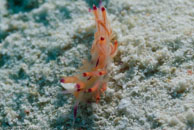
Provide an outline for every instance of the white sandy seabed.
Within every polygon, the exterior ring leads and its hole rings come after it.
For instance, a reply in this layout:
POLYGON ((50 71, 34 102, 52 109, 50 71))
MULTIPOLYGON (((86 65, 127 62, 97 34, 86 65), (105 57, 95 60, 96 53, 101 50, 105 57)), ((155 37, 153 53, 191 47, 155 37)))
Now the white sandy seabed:
POLYGON ((73 96, 59 93, 64 90, 59 81, 62 76, 67 76, 75 74, 81 64, 81 61, 89 56, 89 50, 92 43, 95 30, 95 26, 92 14, 88 12, 88 8, 94 3, 99 3, 93 0, 9 0, 0 0, 0 109, 0 127, 3 129, 70 129, 125 130, 147 130, 151 129, 166 130, 194 130, 194 0, 107 0, 102 2, 107 9, 112 28, 116 32, 119 45, 118 53, 111 65, 111 71, 109 75, 108 89, 99 104, 83 104, 79 106, 78 115, 72 128, 73 116, 73 106, 75 100, 73 96))

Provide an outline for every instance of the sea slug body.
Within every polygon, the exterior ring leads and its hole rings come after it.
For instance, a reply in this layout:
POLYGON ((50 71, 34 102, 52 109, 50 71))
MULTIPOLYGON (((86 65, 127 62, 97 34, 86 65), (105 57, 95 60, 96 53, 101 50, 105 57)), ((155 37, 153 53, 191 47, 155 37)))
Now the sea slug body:
POLYGON ((74 76, 68 77, 63 77, 61 80, 62 83, 73 83, 76 85, 72 88, 66 87, 66 89, 65 93, 70 93, 74 95, 76 99, 76 104, 74 107, 74 119, 76 116, 77 110, 79 102, 83 102, 87 103, 92 101, 96 101, 96 103, 98 103, 100 99, 100 95, 106 91, 108 78, 107 75, 109 69, 108 68, 113 58, 116 54, 118 45, 117 41, 112 42, 113 38, 112 31, 110 24, 107 18, 106 8, 102 6, 98 8, 94 5, 92 11, 95 17, 95 21, 97 30, 94 36, 94 39, 91 50, 91 61, 84 60, 83 65, 80 69, 80 73, 74 76))

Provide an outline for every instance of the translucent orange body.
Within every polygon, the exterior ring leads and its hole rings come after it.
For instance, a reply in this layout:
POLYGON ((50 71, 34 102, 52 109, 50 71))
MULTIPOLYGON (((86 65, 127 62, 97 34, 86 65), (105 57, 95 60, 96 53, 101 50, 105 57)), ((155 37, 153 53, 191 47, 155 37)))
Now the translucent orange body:
MULTIPOLYGON (((106 90, 107 84, 107 76, 109 64, 111 63, 112 59, 116 54, 118 44, 116 40, 113 45, 113 43, 111 43, 112 39, 112 30, 110 26, 110 24, 107 18, 106 9, 103 7, 98 8, 95 6, 93 6, 93 10, 92 11, 95 17, 95 21, 97 30, 95 34, 95 35, 91 51, 91 57, 92 55, 91 61, 84 60, 83 65, 80 69, 80 74, 70 77, 65 77, 61 79, 62 84, 63 83, 74 83, 76 84, 73 90, 68 90, 68 88, 67 87, 67 92, 72 93, 75 97, 77 102, 76 104, 77 106, 79 102, 88 102, 95 101, 98 103, 100 99, 100 95, 106 90)), ((73 108, 77 110, 77 107, 73 108)))

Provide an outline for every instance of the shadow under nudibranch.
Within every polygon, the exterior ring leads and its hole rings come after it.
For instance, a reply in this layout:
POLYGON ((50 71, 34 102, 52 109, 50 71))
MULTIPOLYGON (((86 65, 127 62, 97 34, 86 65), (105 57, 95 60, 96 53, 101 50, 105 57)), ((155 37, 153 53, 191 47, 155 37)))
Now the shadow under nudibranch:
POLYGON ((77 111, 77 115, 76 120, 73 115, 74 112, 73 107, 74 107, 72 104, 70 111, 69 111, 66 113, 62 113, 58 111, 57 113, 57 110, 58 108, 63 106, 67 104, 68 103, 65 99, 69 98, 67 96, 61 93, 60 93, 55 97, 57 97, 57 101, 55 102, 56 110, 57 114, 55 119, 53 120, 51 120, 50 127, 56 129, 68 129, 72 128, 83 129, 93 129, 94 126, 95 128, 93 112, 91 104, 83 104, 78 107, 82 107, 77 111))

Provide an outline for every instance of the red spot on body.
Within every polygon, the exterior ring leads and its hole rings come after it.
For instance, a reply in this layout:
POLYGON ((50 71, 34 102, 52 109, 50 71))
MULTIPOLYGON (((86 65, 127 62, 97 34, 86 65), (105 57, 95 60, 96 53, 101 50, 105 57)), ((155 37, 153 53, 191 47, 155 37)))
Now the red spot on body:
POLYGON ((97 10, 97 8, 94 4, 93 9, 93 10, 97 10))
POLYGON ((103 7, 100 9, 103 11, 105 11, 105 8, 103 7))
POLYGON ((76 84, 77 89, 80 89, 81 85, 80 87, 80 84, 76 84))
POLYGON ((99 39, 103 41, 104 39, 104 37, 102 37, 99 39))
POLYGON ((85 73, 83 73, 83 77, 86 77, 88 75, 85 73))
POLYGON ((64 83, 66 81, 63 79, 61 79, 60 82, 64 83))
POLYGON ((89 87, 88 92, 92 92, 92 89, 90 88, 89 87))

